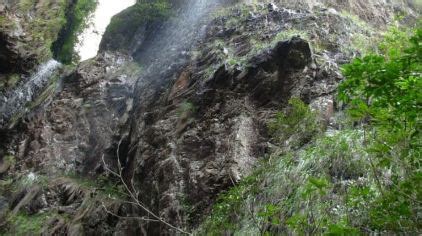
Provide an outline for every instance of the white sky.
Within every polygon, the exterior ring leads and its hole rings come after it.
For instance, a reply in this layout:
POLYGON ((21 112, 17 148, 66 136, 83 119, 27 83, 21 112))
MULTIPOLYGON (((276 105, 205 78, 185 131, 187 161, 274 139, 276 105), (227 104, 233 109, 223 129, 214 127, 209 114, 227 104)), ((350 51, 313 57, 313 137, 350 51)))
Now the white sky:
POLYGON ((94 57, 97 53, 102 36, 112 17, 113 16, 130 6, 135 4, 136 0, 98 0, 98 5, 95 12, 92 20, 92 24, 79 36, 80 45, 77 45, 76 50, 81 58, 81 61, 94 57))

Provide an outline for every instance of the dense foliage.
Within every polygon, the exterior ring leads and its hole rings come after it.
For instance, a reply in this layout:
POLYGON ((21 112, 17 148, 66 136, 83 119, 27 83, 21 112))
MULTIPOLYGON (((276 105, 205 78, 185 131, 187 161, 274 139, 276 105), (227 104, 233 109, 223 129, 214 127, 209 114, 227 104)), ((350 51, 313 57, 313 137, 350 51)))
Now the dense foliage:
POLYGON ((201 227, 201 231, 212 234, 230 233, 239 234, 257 234, 264 235, 294 233, 307 234, 349 235, 379 233, 417 233, 422 230, 420 211, 422 207, 421 138, 420 134, 422 54, 422 31, 419 27, 411 33, 396 27, 388 33, 376 52, 354 60, 342 68, 346 78, 339 88, 339 98, 349 115, 351 122, 346 122, 349 118, 341 117, 342 129, 330 131, 322 135, 314 128, 318 126, 317 116, 298 99, 292 99, 286 112, 280 112, 274 120, 269 123, 269 131, 280 148, 267 158, 262 161, 253 174, 219 197, 210 216, 201 227), (293 140, 300 140, 295 145, 300 148, 287 149, 283 146, 288 139, 290 145, 293 140), (310 134, 314 138, 309 141, 310 134))
POLYGON ((417 28, 411 36, 394 28, 386 37, 386 41, 380 45, 380 53, 372 54, 356 59, 351 63, 343 67, 343 73, 347 78, 340 87, 339 98, 348 105, 348 111, 363 127, 367 134, 365 145, 367 151, 373 159, 371 161, 371 171, 377 184, 377 192, 380 196, 374 197, 374 203, 371 210, 371 222, 374 228, 381 230, 385 229, 395 231, 409 231, 420 229, 421 225, 418 213, 422 202, 421 139, 422 79, 422 28, 417 28), (382 173, 388 173, 388 178, 382 176, 382 173))
POLYGON ((52 50, 54 54, 54 57, 64 63, 69 64, 79 60, 77 53, 74 50, 75 46, 78 42, 78 37, 81 32, 85 29, 89 21, 89 16, 95 9, 97 5, 97 0, 77 0, 73 6, 69 7, 66 13, 66 21, 67 19, 66 27, 61 30, 58 40, 52 45, 52 50))

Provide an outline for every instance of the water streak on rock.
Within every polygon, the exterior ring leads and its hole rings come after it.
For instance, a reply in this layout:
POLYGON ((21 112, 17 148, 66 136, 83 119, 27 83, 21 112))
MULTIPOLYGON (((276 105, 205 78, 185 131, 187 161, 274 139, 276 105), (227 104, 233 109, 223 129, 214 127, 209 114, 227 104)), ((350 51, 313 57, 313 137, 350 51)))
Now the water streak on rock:
POLYGON ((12 90, 0 97, 0 128, 5 128, 5 127, 13 116, 25 110, 25 105, 29 102, 33 101, 36 97, 49 82, 53 74, 61 65, 60 63, 52 59, 41 65, 39 67, 35 73, 31 76, 27 82, 19 85, 16 89, 12 90))

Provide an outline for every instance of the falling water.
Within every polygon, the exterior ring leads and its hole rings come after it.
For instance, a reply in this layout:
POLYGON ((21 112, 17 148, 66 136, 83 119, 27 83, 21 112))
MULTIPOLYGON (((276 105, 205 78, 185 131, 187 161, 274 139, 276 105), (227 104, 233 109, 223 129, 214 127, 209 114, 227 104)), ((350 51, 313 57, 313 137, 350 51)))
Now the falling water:
POLYGON ((25 106, 28 102, 33 101, 40 92, 48 83, 50 79, 53 74, 61 65, 60 63, 54 60, 49 60, 49 61, 39 66, 35 74, 31 76, 27 82, 19 85, 17 88, 0 97, 0 128, 5 126, 9 121, 11 117, 20 112, 24 111, 25 106))
POLYGON ((157 77, 163 78, 160 76, 173 68, 177 68, 184 63, 189 56, 189 52, 192 47, 205 34, 206 17, 208 13, 212 11, 213 7, 218 4, 219 0, 187 0, 176 13, 177 17, 171 19, 162 26, 160 30, 156 33, 152 40, 143 46, 141 50, 137 52, 135 56, 139 63, 144 66, 145 71, 137 86, 139 88, 146 82, 158 82, 156 81, 166 82, 161 79, 157 79, 157 77))
POLYGON ((76 50, 82 61, 96 56, 103 35, 105 31, 107 26, 110 22, 112 17, 116 14, 130 6, 135 4, 136 0, 99 0, 98 4, 93 16, 92 23, 83 32, 79 37, 80 44, 76 46, 76 50))

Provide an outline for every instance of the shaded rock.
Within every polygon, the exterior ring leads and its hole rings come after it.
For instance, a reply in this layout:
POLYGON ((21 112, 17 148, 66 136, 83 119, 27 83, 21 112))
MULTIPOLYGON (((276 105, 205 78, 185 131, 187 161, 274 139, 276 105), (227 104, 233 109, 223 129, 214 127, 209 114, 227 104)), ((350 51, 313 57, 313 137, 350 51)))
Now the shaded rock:
POLYGON ((37 56, 34 52, 24 48, 22 45, 23 43, 21 39, 17 37, 12 36, 5 32, 0 30, 0 73, 27 73, 33 69, 39 62, 37 56))
POLYGON ((130 55, 136 51, 140 46, 148 35, 148 31, 151 30, 148 26, 150 22, 137 8, 137 6, 133 6, 129 8, 118 14, 113 17, 110 24, 109 24, 100 44, 100 51, 118 51, 127 53, 130 55))
POLYGON ((40 197, 41 189, 39 186, 35 186, 28 189, 26 189, 17 196, 19 197, 14 201, 18 203, 13 207, 12 214, 15 215, 24 207, 27 208, 28 213, 33 213, 42 208, 43 202, 39 199, 40 197), (21 198, 18 196, 22 196, 22 198, 21 198))
MULTIPOLYGON (((4 197, 0 195, 0 220, 4 219, 4 218, 6 215, 9 209, 9 204, 8 200, 4 197)), ((1 223, 0 225, 2 225, 1 223)))
POLYGON ((31 141, 25 151, 31 158, 25 160, 24 165, 34 165, 40 168, 45 168, 49 173, 72 172, 80 172, 94 174, 101 166, 102 155, 108 161, 118 142, 115 138, 119 136, 121 129, 127 121, 128 113, 131 109, 130 91, 133 80, 131 72, 125 72, 126 64, 130 62, 130 58, 124 56, 104 53, 92 60, 81 63, 75 72, 63 80, 62 90, 47 107, 44 113, 39 113, 31 117, 31 121, 27 123, 27 136, 31 141))

